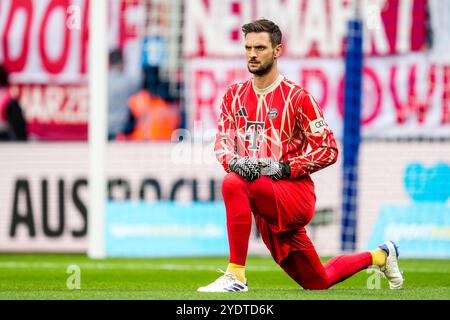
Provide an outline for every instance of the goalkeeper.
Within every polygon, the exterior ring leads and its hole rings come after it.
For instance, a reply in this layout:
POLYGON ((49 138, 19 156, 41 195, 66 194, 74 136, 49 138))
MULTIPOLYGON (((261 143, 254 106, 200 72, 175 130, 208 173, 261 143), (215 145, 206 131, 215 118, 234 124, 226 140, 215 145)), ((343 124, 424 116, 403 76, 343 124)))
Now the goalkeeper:
POLYGON ((397 262, 398 256, 397 247, 389 240, 372 251, 337 256, 323 266, 305 228, 314 215, 316 198, 311 174, 336 162, 338 151, 333 133, 325 121, 321 110, 313 98, 306 90, 279 74, 277 64, 282 49, 280 29, 272 22, 261 18, 241 27, 245 37, 246 60, 249 72, 253 74, 252 79, 229 87, 223 98, 215 144, 215 155, 227 173, 223 180, 222 191, 226 209, 226 216, 230 255, 227 271, 211 284, 199 288, 198 292, 248 291, 248 284, 245 274, 245 268, 253 214, 262 239, 276 262, 289 276, 305 289, 325 289, 372 265, 380 266, 393 289, 401 288, 403 281, 397 262))

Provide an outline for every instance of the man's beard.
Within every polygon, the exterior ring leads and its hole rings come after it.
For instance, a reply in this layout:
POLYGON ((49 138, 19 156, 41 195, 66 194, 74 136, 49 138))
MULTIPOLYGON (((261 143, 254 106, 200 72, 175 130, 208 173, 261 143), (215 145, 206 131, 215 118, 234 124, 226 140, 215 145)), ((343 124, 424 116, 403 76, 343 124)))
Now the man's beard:
POLYGON ((273 58, 272 60, 268 62, 264 65, 261 65, 256 69, 251 70, 250 67, 250 61, 248 64, 248 71, 253 74, 258 76, 262 76, 267 74, 268 73, 269 73, 273 66, 274 60, 273 58))

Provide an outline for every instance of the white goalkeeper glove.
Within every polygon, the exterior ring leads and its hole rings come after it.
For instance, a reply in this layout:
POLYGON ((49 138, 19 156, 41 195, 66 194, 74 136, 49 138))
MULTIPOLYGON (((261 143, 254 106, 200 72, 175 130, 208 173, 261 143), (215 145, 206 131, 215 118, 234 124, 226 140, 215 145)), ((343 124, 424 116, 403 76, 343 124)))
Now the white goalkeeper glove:
POLYGON ((238 158, 236 157, 231 160, 229 164, 230 171, 234 172, 238 174, 245 179, 249 181, 253 181, 261 176, 261 168, 257 158, 250 157, 246 156, 247 157, 238 158))
POLYGON ((290 176, 290 166, 289 162, 281 162, 274 160, 270 158, 260 158, 262 159, 258 159, 259 164, 261 168, 261 174, 263 175, 267 175, 274 180, 279 180, 285 178, 289 178, 290 176))

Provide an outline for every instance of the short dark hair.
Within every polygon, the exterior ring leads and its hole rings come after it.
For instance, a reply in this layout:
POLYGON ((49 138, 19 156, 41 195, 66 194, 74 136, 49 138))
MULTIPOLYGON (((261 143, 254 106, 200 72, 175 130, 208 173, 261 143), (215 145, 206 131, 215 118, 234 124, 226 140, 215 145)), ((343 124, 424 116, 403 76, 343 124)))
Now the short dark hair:
POLYGON ((282 34, 280 28, 273 22, 264 18, 262 19, 255 20, 242 26, 242 30, 245 37, 249 33, 255 32, 256 33, 265 32, 269 33, 270 39, 273 47, 277 46, 277 45, 281 44, 282 38, 282 34))

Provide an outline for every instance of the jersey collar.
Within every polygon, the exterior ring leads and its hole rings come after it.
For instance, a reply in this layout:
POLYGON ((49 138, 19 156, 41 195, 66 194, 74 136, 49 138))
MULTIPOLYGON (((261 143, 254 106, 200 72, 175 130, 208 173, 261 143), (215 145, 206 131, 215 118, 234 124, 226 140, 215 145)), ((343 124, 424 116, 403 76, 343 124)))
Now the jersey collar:
POLYGON ((284 77, 283 75, 279 74, 276 80, 271 84, 267 87, 263 89, 260 89, 255 86, 253 79, 252 80, 252 85, 255 92, 261 94, 266 94, 272 91, 282 82, 284 77))

